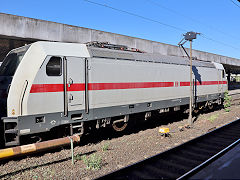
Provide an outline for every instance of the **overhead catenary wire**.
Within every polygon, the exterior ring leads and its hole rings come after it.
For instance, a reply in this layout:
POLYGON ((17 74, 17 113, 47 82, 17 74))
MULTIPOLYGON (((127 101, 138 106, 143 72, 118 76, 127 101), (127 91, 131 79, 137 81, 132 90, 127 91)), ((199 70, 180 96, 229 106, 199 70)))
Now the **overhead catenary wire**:
POLYGON ((152 19, 148 17, 147 17, 137 14, 124 10, 119 9, 108 5, 99 3, 89 0, 84 0, 84 1, 100 6, 114 10, 120 12, 133 16, 149 21, 160 24, 167 27, 183 32, 184 32, 188 31, 184 29, 176 26, 172 25, 156 20, 152 19))
POLYGON ((240 8, 240 5, 239 5, 232 0, 230 0, 231 2, 239 8, 240 8))
MULTIPOLYGON (((137 14, 133 13, 129 11, 119 9, 105 4, 99 3, 89 0, 83 0, 83 1, 93 4, 103 7, 107 8, 123 13, 140 18, 150 22, 158 23, 159 24, 176 30, 179 31, 183 32, 187 32, 188 30, 172 25, 156 20, 150 18, 137 14)), ((236 50, 239 50, 239 48, 233 46, 217 40, 215 40, 212 38, 207 37, 207 36, 202 34, 202 37, 213 42, 223 45, 226 47, 229 47, 236 50)))
POLYGON ((224 46, 229 47, 236 50, 240 50, 240 48, 238 48, 229 44, 225 43, 221 41, 216 40, 206 36, 207 35, 205 35, 201 33, 200 36, 206 39, 216 43, 220 44, 224 46))
MULTIPOLYGON (((177 11, 164 6, 163 5, 156 2, 152 0, 144 0, 154 5, 166 10, 175 14, 179 16, 181 16, 185 18, 186 19, 190 20, 195 23, 197 23, 208 28, 209 29, 213 30, 219 33, 220 33, 225 36, 230 37, 233 39, 239 39, 240 41, 240 38, 232 35, 217 28, 213 26, 209 25, 206 24, 196 19, 189 16, 183 14, 177 11)), ((235 4, 232 0, 231 1, 235 4)))

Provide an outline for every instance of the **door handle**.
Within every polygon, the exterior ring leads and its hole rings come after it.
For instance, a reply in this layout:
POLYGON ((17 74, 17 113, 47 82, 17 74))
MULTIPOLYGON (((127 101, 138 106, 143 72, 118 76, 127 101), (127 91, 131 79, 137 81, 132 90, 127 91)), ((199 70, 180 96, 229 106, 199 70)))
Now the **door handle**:
POLYGON ((25 80, 23 88, 21 94, 20 106, 20 110, 21 116, 23 113, 23 101, 25 94, 28 84, 28 82, 29 81, 25 80))
POLYGON ((69 77, 68 85, 69 89, 72 83, 73 85, 73 80, 70 78, 69 77))
POLYGON ((73 95, 71 94, 69 94, 69 102, 70 104, 73 99, 73 95))

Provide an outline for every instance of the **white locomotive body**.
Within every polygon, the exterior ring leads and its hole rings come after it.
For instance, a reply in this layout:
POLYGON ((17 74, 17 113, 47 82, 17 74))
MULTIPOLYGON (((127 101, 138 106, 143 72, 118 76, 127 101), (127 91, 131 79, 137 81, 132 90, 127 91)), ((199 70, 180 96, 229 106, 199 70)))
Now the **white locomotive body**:
MULTIPOLYGON (((5 59, 0 69, 0 107, 1 105, 0 116, 2 119, 3 132, 6 146, 15 145, 19 144, 19 137, 22 136, 46 132, 59 127, 69 127, 70 134, 77 133, 83 133, 83 122, 95 122, 97 127, 106 125, 114 120, 122 119, 126 122, 130 114, 142 112, 150 113, 151 111, 158 110, 160 112, 169 111, 169 108, 178 109, 189 104, 189 63, 188 59, 177 57, 164 56, 159 54, 141 53, 92 47, 83 44, 50 42, 37 42, 30 45, 19 48, 11 51, 5 59)), ((194 104, 196 108, 198 104, 209 103, 220 103, 223 97, 223 93, 227 90, 227 82, 223 66, 220 64, 208 62, 193 61, 194 104)))

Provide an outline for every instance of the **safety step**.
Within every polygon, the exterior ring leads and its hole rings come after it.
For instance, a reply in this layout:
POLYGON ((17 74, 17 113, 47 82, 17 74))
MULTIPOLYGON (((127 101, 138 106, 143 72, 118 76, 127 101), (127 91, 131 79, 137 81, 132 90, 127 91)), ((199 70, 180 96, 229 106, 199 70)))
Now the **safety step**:
POLYGON ((83 134, 84 129, 83 128, 83 124, 84 124, 82 121, 81 123, 77 123, 73 124, 70 125, 70 135, 78 134, 79 135, 83 134))
POLYGON ((72 128, 76 128, 83 127, 83 125, 76 125, 72 126, 72 128))
POLYGON ((8 129, 10 130, 5 130, 5 133, 8 134, 18 134, 18 129, 8 129))
POLYGON ((8 146, 15 146, 20 145, 19 142, 20 141, 12 141, 10 142, 6 142, 5 144, 6 148, 8 146))

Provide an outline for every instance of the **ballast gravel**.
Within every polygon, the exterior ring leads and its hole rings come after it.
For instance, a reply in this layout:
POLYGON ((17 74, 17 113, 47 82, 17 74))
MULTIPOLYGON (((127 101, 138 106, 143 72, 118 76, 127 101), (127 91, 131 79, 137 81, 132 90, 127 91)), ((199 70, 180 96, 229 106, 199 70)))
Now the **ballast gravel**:
POLYGON ((74 165, 72 165, 71 154, 71 149, 68 147, 61 148, 43 153, 23 157, 1 162, 0 167, 0 178, 3 179, 94 179, 110 172, 134 163, 181 144, 214 129, 240 118, 240 105, 231 106, 231 112, 226 112, 222 109, 204 113, 194 118, 194 124, 193 128, 187 128, 187 114, 177 114, 166 117, 153 118, 140 125, 139 124, 122 134, 114 134, 110 129, 104 129, 98 132, 89 135, 83 138, 83 142, 74 146, 74 154, 76 157, 74 165), (86 164, 83 159, 94 155, 101 158, 101 163, 98 164, 100 168, 99 170, 95 170, 87 169, 86 164), (170 137, 164 137, 158 132, 160 127, 166 127, 170 128, 170 137))

